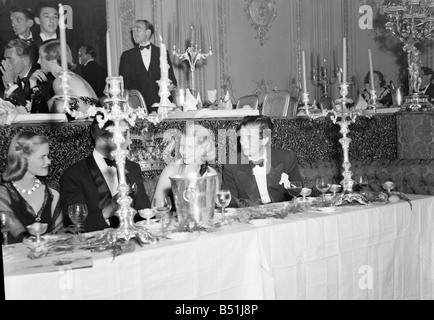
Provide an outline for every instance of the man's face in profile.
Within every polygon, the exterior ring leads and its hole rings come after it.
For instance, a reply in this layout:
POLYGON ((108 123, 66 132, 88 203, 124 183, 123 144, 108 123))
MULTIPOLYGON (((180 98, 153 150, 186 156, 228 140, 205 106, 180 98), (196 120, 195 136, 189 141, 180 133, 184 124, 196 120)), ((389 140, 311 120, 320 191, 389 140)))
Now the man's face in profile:
POLYGON ((267 144, 269 139, 265 138, 261 139, 261 133, 259 124, 249 124, 251 125, 243 126, 240 130, 240 142, 242 149, 243 154, 247 157, 254 159, 258 159, 263 157, 265 145, 267 144))

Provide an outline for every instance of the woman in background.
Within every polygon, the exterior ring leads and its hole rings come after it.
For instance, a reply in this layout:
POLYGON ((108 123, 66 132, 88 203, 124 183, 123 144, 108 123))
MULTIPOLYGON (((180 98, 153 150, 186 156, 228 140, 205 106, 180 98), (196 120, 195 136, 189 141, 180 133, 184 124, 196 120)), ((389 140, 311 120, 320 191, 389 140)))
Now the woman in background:
MULTIPOLYGON (((380 71, 374 70, 374 87, 376 94, 377 98, 377 102, 381 104, 385 108, 389 108, 393 103, 392 93, 390 89, 386 85, 386 81, 384 75, 380 71)), ((362 92, 361 96, 368 105, 370 104, 371 94, 371 89, 372 91, 370 80, 370 72, 368 72, 364 79, 364 83, 365 87, 362 92)))
POLYGON ((55 233, 62 228, 63 224, 62 214, 59 205, 59 192, 55 190, 56 184, 44 178, 48 175, 49 168, 51 161, 49 158, 49 143, 48 139, 31 132, 24 131, 15 135, 12 140, 9 147, 6 166, 5 170, 2 175, 3 182, 0 186, 0 211, 6 213, 10 218, 11 222, 8 240, 11 243, 21 242, 29 234, 26 229, 27 226, 37 222, 48 224, 47 233, 55 233))
MULTIPOLYGON (((71 51, 68 45, 67 47, 67 60, 68 70, 71 74, 71 84, 70 86, 69 95, 76 98, 70 101, 69 109, 83 111, 87 110, 90 106, 99 104, 98 97, 88 82, 80 76, 72 71, 76 66, 73 61, 71 51)), ((53 89, 56 95, 63 95, 63 91, 61 87, 61 80, 60 76, 62 71, 61 62, 61 55, 60 42, 57 40, 53 40, 45 43, 39 48, 39 58, 38 62, 41 66, 41 70, 45 73, 51 73, 55 78, 53 85, 53 89)), ((49 107, 51 112, 62 113, 64 112, 62 104, 62 101, 55 101, 52 98, 49 102, 49 107)))

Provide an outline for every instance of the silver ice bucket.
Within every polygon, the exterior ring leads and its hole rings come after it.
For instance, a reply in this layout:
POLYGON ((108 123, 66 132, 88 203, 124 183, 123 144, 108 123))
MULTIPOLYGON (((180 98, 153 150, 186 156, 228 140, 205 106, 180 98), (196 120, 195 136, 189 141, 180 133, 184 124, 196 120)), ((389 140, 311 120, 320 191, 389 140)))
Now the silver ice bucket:
POLYGON ((175 203, 178 220, 180 227, 186 229, 199 226, 211 226, 213 222, 217 187, 218 179, 218 175, 212 175, 201 177, 177 176, 170 177, 171 183, 171 187, 175 203))

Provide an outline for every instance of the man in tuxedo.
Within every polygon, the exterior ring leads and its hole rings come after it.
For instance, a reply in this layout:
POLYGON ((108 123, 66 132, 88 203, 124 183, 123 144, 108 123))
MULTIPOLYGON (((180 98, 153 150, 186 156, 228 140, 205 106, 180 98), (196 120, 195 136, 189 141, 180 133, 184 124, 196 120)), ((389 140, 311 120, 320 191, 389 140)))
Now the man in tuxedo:
POLYGON ((100 65, 95 61, 96 55, 96 51, 92 46, 88 45, 84 45, 79 48, 78 54, 78 59, 79 63, 82 67, 82 73, 83 77, 92 87, 99 98, 104 97, 104 89, 106 84, 107 72, 105 68, 100 65))
POLYGON ((51 97, 49 93, 52 88, 47 82, 48 78, 34 63, 34 52, 32 46, 24 40, 20 39, 15 39, 9 41, 5 48, 4 59, 1 63, 0 72, 1 70, 3 84, 5 89, 4 98, 10 101, 17 106, 26 106, 31 101, 37 107, 32 110, 33 113, 48 113, 47 101, 51 97))
POLYGON ((45 42, 51 40, 58 38, 57 34, 59 23, 59 18, 58 7, 56 3, 46 2, 42 2, 37 5, 35 10, 35 14, 34 21, 40 28, 40 32, 41 33, 34 35, 34 41, 38 48, 45 42))
MULTIPOLYGON (((68 216, 68 206, 72 204, 83 203, 87 204, 88 215, 84 222, 84 228, 85 232, 100 230, 111 227, 116 228, 119 224, 118 218, 115 214, 119 207, 118 201, 118 171, 112 153, 117 148, 113 140, 113 133, 108 130, 114 125, 113 121, 107 121, 101 129, 98 123, 95 119, 90 128, 91 135, 94 145, 94 150, 88 157, 79 161, 68 168, 62 175, 60 181, 60 201, 64 215, 64 223, 66 227, 72 224, 68 216)), ((131 186, 136 189, 131 195, 133 201, 131 206, 136 210, 140 210, 146 208, 150 208, 150 201, 146 193, 143 183, 142 173, 139 164, 126 160, 125 169, 127 183, 131 186)), ((124 136, 126 144, 130 143, 128 125, 123 122, 126 128, 124 136)), ((138 214, 134 217, 135 221, 142 220, 138 214)))
POLYGON ((423 67, 421 68, 422 74, 421 76, 422 78, 421 90, 423 94, 429 96, 429 101, 434 104, 434 84, 432 83, 434 76, 434 72, 431 68, 427 67, 423 67))
MULTIPOLYGON (((148 20, 137 20, 132 30, 132 35, 135 42, 138 46, 132 49, 125 51, 121 56, 119 69, 119 73, 124 79, 124 87, 128 90, 135 89, 140 91, 144 98, 149 113, 153 111, 158 111, 158 108, 152 107, 154 103, 160 102, 160 98, 158 93, 160 88, 156 81, 161 79, 160 60, 160 48, 149 42, 154 34, 154 27, 148 20)), ((177 86, 177 82, 174 73, 169 53, 167 53, 167 57, 169 68, 169 78, 172 82, 172 86, 177 86)))
POLYGON ((243 205, 263 204, 287 201, 291 199, 291 197, 281 182, 283 173, 288 175, 289 181, 302 181, 295 153, 291 151, 281 150, 271 148, 271 139, 273 132, 273 125, 271 119, 265 116, 247 116, 241 121, 239 130, 242 153, 238 153, 236 163, 230 163, 223 166, 222 177, 222 189, 227 189, 231 191, 232 199, 230 205, 232 207, 243 205))

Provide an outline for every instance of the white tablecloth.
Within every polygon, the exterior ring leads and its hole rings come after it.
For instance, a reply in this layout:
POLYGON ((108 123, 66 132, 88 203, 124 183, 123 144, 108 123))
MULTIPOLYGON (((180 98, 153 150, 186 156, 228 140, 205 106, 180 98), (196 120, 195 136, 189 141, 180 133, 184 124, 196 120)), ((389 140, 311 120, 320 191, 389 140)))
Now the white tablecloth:
POLYGON ((310 212, 290 216, 283 220, 274 220, 271 224, 261 227, 237 223, 223 227, 219 232, 196 235, 185 241, 162 240, 157 244, 137 248, 135 252, 121 255, 113 259, 109 253, 92 253, 93 267, 71 270, 64 266, 53 272, 12 275, 12 270, 23 263, 26 251, 23 245, 15 245, 17 252, 4 260, 6 299, 225 299, 234 300, 287 299, 434 299, 434 197, 412 196, 413 212, 407 202, 392 203, 383 205, 342 207, 332 214, 310 212))

